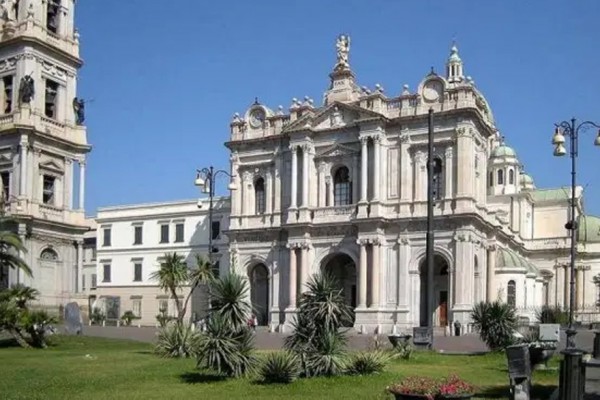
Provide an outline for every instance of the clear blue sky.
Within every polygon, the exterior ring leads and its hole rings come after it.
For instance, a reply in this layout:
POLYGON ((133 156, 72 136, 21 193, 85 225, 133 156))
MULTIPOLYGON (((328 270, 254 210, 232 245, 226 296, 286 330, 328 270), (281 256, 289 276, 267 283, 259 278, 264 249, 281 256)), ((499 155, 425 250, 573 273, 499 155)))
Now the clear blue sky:
MULTIPOLYGON (((95 0, 77 2, 77 20, 85 64, 80 73, 79 95, 95 101, 87 106, 88 141, 94 146, 88 164, 86 207, 91 216, 99 206, 193 198, 199 195, 193 183, 196 168, 212 165, 228 169, 228 151, 222 144, 228 139, 231 114, 244 112, 257 95, 262 103, 274 108, 281 104, 287 109, 293 97, 311 96, 320 104, 335 57, 335 37, 345 31, 352 37, 350 61, 360 85, 382 84, 390 97, 399 94, 405 82, 414 90, 433 65, 441 74, 452 40, 456 36, 466 75, 471 75, 491 105, 499 128, 539 187, 567 185, 569 181, 569 159, 554 159, 550 142, 554 122, 573 117, 600 121, 600 23, 600 1, 398 1, 386 0, 302 1, 95 0)), ((579 182, 586 187, 586 211, 600 215, 600 148, 593 147, 594 132, 589 132, 580 139, 579 182)))

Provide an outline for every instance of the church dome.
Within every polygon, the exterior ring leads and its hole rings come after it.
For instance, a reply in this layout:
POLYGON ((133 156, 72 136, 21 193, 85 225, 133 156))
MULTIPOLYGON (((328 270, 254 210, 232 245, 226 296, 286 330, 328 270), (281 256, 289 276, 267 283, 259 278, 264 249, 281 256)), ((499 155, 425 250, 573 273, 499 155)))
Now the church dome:
POLYGON ((492 152, 491 157, 516 157, 516 152, 511 148, 503 144, 494 149, 492 152))
POLYGON ((600 218, 595 216, 583 215, 578 218, 578 227, 577 231, 578 241, 587 242, 600 243, 600 218))

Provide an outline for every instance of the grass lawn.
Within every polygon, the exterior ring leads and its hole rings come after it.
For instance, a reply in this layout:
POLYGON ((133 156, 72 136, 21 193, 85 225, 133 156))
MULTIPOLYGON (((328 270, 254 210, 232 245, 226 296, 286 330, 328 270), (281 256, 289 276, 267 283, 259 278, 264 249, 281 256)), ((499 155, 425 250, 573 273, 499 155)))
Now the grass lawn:
MULTIPOLYGON (((153 355, 151 345, 136 342, 84 337, 58 337, 53 337, 53 346, 45 350, 27 350, 16 347, 0 347, 0 399, 84 399, 88 400, 99 399, 185 399, 190 398, 213 399, 329 399, 393 399, 384 390, 386 386, 407 375, 444 376, 453 372, 481 388, 478 398, 491 398, 500 399, 508 397, 507 387, 508 381, 505 358, 501 353, 479 356, 454 356, 431 353, 418 353, 409 361, 395 361, 388 368, 387 372, 375 376, 301 379, 290 385, 264 385, 253 383, 251 379, 224 379, 196 370, 194 360, 179 360, 161 359, 153 355)), ((538 371, 534 376, 535 398, 548 398, 558 380, 558 371, 538 371)))

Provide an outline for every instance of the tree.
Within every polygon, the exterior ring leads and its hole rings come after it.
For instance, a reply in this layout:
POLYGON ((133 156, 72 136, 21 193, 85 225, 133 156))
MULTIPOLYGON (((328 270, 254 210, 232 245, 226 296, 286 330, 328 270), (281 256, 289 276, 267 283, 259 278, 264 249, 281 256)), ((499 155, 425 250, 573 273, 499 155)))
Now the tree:
MULTIPOLYGON (((32 277, 32 271, 25 261, 19 256, 19 252, 23 253, 27 252, 19 235, 11 230, 10 231, 10 226, 15 224, 14 220, 6 217, 0 212, 0 273, 9 269, 15 269, 23 271, 27 276, 32 277)), ((0 206, 2 206, 1 201, 0 206)))
POLYGON ((176 320, 178 324, 182 324, 191 297, 196 288, 201 284, 206 284, 212 281, 213 275, 210 262, 198 255, 196 257, 197 264, 195 269, 190 269, 182 256, 176 253, 166 253, 162 261, 158 270, 151 274, 151 279, 157 281, 160 288, 171 295, 170 296, 174 300, 177 311, 177 316, 176 320), (190 290, 187 296, 182 302, 177 293, 186 286, 190 286, 190 290))
POLYGON ((301 296, 294 326, 294 333, 285 339, 285 347, 298 355, 302 363, 305 376, 327 376, 336 375, 342 372, 345 366, 345 351, 346 337, 339 329, 352 320, 352 310, 345 302, 342 290, 337 283, 335 277, 328 273, 313 275, 307 284, 307 289, 301 296))
POLYGON ((492 302, 480 302, 474 306, 471 315, 475 327, 479 332, 481 338, 491 351, 500 351, 514 343, 514 333, 517 327, 517 319, 515 309, 508 304, 498 301, 492 302))

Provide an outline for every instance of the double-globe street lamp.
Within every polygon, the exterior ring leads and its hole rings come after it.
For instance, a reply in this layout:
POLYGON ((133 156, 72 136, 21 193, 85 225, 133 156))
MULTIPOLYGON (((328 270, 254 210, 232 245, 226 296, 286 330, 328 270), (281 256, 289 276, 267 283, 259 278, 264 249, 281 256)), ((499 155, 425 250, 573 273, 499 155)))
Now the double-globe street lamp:
POLYGON ((582 398, 584 390, 584 383, 582 371, 582 352, 576 349, 574 339, 576 332, 573 326, 575 302, 575 269, 578 222, 576 216, 576 173, 578 150, 578 137, 580 132, 585 132, 594 127, 599 129, 598 134, 594 142, 595 146, 600 146, 600 125, 590 121, 585 121, 578 124, 574 117, 569 121, 563 121, 557 124, 551 143, 555 146, 554 155, 559 157, 568 154, 565 145, 565 136, 569 136, 569 155, 571 159, 571 188, 570 211, 570 220, 565 224, 565 228, 570 231, 570 285, 569 308, 569 325, 566 331, 567 341, 561 366, 559 389, 559 399, 564 400, 577 400, 582 398))
MULTIPOLYGON (((199 187, 203 193, 208 194, 209 198, 208 221, 208 257, 212 268, 214 264, 214 259, 213 255, 219 251, 218 249, 213 247, 213 200, 215 193, 215 186, 216 178, 220 175, 224 175, 230 178, 230 181, 228 185, 228 190, 233 191, 237 189, 237 186, 233 180, 234 176, 224 170, 214 170, 213 166, 211 166, 197 171, 195 182, 195 186, 199 187)), ((201 199, 197 205, 201 208, 201 199)))

